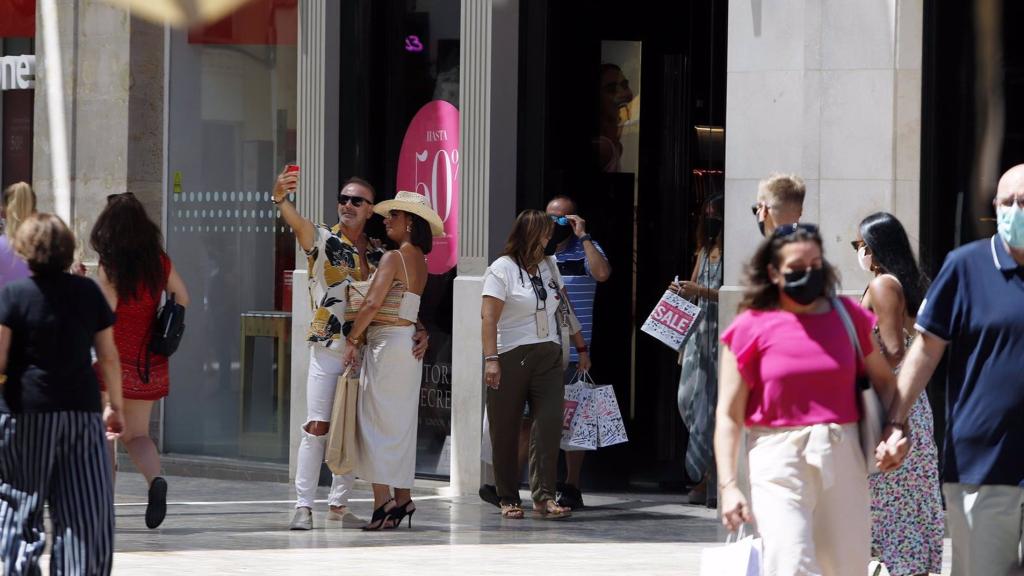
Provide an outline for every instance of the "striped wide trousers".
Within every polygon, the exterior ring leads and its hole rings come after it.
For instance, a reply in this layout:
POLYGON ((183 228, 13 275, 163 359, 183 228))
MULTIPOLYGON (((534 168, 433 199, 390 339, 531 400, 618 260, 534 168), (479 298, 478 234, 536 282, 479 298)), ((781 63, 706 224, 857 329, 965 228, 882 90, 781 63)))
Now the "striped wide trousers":
POLYGON ((4 576, 41 574, 38 563, 45 545, 44 505, 48 505, 53 529, 50 575, 105 575, 111 573, 113 550, 114 520, 111 465, 105 442, 104 426, 99 413, 87 412, 52 412, 54 413, 0 414, 0 553, 4 576))

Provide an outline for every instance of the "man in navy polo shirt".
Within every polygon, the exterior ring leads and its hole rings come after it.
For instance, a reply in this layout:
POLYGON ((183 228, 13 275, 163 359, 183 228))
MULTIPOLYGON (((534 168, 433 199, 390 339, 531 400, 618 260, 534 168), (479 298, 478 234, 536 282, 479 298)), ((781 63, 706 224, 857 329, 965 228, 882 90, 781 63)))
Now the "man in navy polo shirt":
POLYGON ((891 456, 904 452, 903 431, 909 410, 932 375, 947 346, 950 350, 947 390, 947 417, 942 476, 948 516, 948 525, 953 543, 953 576, 1002 576, 1021 567, 1020 551, 1024 521, 1024 164, 1013 167, 1001 177, 994 202, 998 224, 998 235, 977 241, 951 252, 929 290, 917 316, 917 328, 921 335, 911 347, 899 377, 898 393, 891 408, 886 452, 891 456))
MULTIPOLYGON (((560 195, 553 198, 546 207, 546 212, 556 223, 556 230, 552 240, 557 242, 555 256, 570 302, 581 325, 583 336, 588 345, 591 343, 594 302, 597 283, 606 281, 610 277, 611 267, 600 245, 587 233, 585 220, 578 215, 574 201, 567 196, 560 195)), ((565 484, 560 487, 558 505, 574 509, 583 508, 582 494, 579 488, 584 451, 567 451, 566 456, 567 477, 565 484)), ((570 362, 566 372, 567 383, 575 374, 578 361, 577 350, 573 349, 570 355, 570 362)))

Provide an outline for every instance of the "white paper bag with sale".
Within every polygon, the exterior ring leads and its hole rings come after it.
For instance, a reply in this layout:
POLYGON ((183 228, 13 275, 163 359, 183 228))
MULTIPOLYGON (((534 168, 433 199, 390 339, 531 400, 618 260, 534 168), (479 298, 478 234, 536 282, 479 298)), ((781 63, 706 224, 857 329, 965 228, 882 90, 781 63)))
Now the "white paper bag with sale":
POLYGON ((593 450, 597 449, 597 420, 592 397, 593 391, 592 385, 581 379, 565 387, 563 410, 563 420, 562 435, 560 444, 562 449, 566 451, 593 450))
POLYGON ((642 326, 641 330, 657 339, 677 352, 681 350, 690 334, 695 331, 702 312, 701 308, 682 297, 670 291, 666 291, 642 326))

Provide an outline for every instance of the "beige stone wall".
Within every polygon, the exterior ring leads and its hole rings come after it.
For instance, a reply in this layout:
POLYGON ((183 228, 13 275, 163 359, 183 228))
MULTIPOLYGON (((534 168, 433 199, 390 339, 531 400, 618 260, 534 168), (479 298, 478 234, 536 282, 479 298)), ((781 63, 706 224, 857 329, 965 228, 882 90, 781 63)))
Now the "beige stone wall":
MULTIPOLYGON (((919 216, 920 96, 923 0, 870 0, 859 2, 836 0, 735 0, 729 6, 726 125, 726 285, 738 285, 743 264, 761 240, 749 207, 755 201, 757 181, 773 171, 796 172, 805 178, 808 190, 803 221, 821 224, 826 241, 826 257, 841 269, 844 290, 860 291, 869 279, 859 268, 849 241, 855 238, 858 221, 879 209, 895 213, 907 228, 913 243, 918 244, 919 216)), ((723 321, 731 320, 733 305, 722 306, 723 321)))
MULTIPOLYGON (((134 20, 123 11, 96 0, 57 0, 68 140, 72 201, 72 225, 79 238, 83 259, 90 263, 95 257, 87 247, 89 234, 96 217, 104 207, 107 194, 131 191, 140 197, 153 219, 162 223, 164 38, 162 28, 134 20)), ((45 83, 52 71, 46 70, 43 42, 37 44, 38 72, 35 109, 33 185, 40 199, 40 209, 52 211, 54 204, 50 163, 49 126, 46 111, 45 83)))

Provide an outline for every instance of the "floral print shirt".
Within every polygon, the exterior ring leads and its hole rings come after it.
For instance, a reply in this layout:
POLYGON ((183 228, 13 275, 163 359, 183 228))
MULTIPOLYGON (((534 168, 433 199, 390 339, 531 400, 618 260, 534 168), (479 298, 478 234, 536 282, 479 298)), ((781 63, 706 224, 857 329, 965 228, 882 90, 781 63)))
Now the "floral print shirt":
POLYGON ((343 348, 342 326, 347 299, 346 288, 350 282, 367 279, 379 263, 384 251, 369 245, 366 256, 370 270, 362 270, 358 250, 352 241, 343 234, 339 224, 330 228, 320 223, 315 230, 316 238, 313 246, 307 253, 309 276, 309 290, 314 313, 307 336, 307 342, 339 350, 343 348))

